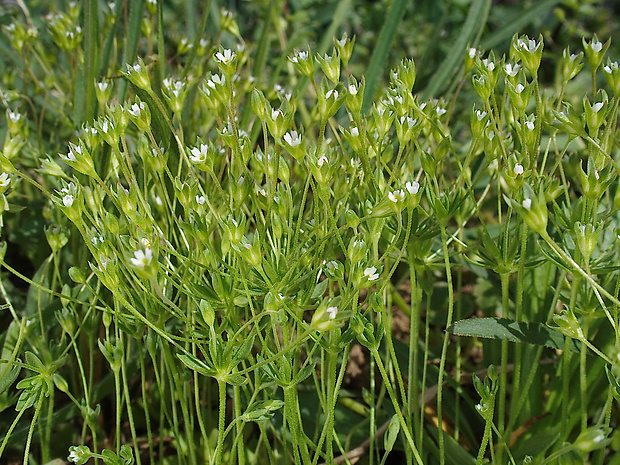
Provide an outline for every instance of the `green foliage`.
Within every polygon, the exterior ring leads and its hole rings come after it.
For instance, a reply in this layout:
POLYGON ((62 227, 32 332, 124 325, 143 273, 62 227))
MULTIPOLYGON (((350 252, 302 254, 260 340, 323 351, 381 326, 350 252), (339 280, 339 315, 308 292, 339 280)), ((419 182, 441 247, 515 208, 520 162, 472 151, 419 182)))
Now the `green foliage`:
POLYGON ((1 314, 0 329, 0 460, 94 462, 113 465, 151 463, 387 463, 613 463, 620 382, 620 240, 620 172, 617 128, 620 93, 619 49, 608 39, 617 24, 595 1, 314 2, 310 0, 246 2, 238 11, 221 10, 219 2, 91 0, 80 2, 0 2, 1 101, 7 117, 0 123, 1 314))

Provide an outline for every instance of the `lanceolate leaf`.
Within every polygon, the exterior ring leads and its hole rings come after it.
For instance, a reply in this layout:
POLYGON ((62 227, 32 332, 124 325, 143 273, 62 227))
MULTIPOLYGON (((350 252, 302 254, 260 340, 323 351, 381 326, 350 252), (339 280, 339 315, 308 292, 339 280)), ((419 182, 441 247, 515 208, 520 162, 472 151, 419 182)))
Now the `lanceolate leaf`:
MULTIPOLYGON (((560 333, 544 324, 533 322, 518 322, 513 320, 502 318, 475 318, 465 320, 457 321, 446 330, 454 335, 498 339, 506 340, 512 342, 519 342, 545 346, 557 349, 564 349, 564 336, 560 333)), ((578 350, 578 346, 574 340, 571 345, 574 350, 578 350)))

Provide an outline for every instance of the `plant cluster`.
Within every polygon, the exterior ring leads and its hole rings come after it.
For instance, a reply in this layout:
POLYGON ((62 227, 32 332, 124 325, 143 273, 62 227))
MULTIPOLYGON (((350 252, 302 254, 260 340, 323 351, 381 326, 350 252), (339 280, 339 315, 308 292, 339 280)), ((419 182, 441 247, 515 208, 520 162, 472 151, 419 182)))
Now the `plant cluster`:
POLYGON ((9 324, 0 337, 0 458, 19 450, 25 464, 36 454, 44 464, 64 453, 72 463, 299 463, 385 463, 393 453, 407 463, 585 463, 604 463, 617 448, 615 401, 620 401, 620 326, 618 112, 620 97, 620 69, 598 37, 583 40, 583 51, 558 56, 556 85, 541 85, 544 39, 515 34, 506 57, 467 47, 459 90, 451 98, 422 100, 413 91, 417 71, 413 59, 403 59, 375 100, 365 78, 350 71, 356 37, 341 36, 326 54, 300 48, 279 61, 289 78, 271 88, 253 75, 262 57, 242 37, 234 13, 220 10, 217 33, 209 37, 206 13, 195 41, 181 40, 173 61, 166 54, 162 2, 148 1, 122 21, 124 2, 102 6, 90 0, 47 15, 41 31, 29 16, 3 27, 17 67, 3 77, 2 101, 6 108, 5 138, 0 157, 0 201, 3 233, 15 234, 30 205, 41 222, 50 253, 33 276, 26 276, 11 257, 12 242, 2 247, 0 290, 9 324), (363 347, 369 361, 369 380, 359 392, 347 388, 346 374, 353 347, 363 347), (590 90, 575 104, 569 84, 586 76, 590 90), (461 94, 477 95, 466 116, 456 112, 461 94), (407 316, 407 337, 396 338, 393 321, 407 316), (28 284, 27 295, 20 294, 9 274, 28 284), (133 31, 120 43, 117 28, 133 31))

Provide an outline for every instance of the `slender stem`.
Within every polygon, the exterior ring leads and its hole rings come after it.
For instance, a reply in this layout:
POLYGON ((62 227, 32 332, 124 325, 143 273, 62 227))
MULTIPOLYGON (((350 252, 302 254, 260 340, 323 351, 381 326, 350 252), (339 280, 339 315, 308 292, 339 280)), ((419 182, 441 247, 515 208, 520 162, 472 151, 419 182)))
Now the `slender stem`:
MULTIPOLYGON (((445 453, 445 441, 443 427, 443 380, 445 369, 449 339, 449 333, 445 332, 443 342, 439 369, 437 397, 437 413, 439 425, 439 453, 440 464, 444 465, 446 460, 445 453)), ((450 259, 447 247, 447 237, 445 225, 441 224, 440 227, 445 266, 448 295, 448 306, 446 324, 446 328, 452 324, 454 304, 454 297, 452 285, 452 279, 450 263, 450 259)))

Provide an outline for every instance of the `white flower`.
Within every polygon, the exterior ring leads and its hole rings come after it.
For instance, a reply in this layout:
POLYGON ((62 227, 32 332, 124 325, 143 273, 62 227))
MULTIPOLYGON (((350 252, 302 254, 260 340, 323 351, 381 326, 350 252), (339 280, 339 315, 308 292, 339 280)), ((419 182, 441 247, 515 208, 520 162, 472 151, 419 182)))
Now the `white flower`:
POLYGON ((514 167, 514 171, 515 175, 519 176, 519 175, 523 174, 524 170, 524 168, 521 164, 517 163, 514 167))
POLYGON ((613 62, 604 67, 604 71, 609 74, 610 74, 614 71, 617 71, 619 68, 619 66, 617 62, 613 62))
POLYGON ((403 190, 395 190, 397 191, 390 192, 388 195, 389 200, 390 200, 395 203, 402 201, 405 199, 405 194, 403 190))
POLYGON ((22 117, 22 116, 20 113, 9 111, 8 114, 10 120, 14 123, 15 123, 19 122, 22 117))
POLYGON ((327 308, 326 312, 329 316, 329 320, 330 319, 334 320, 338 312, 338 307, 333 306, 327 308))
POLYGON ((487 115, 486 111, 476 110, 476 116, 478 120, 479 121, 480 121, 487 115))
POLYGON ((140 73, 141 69, 141 65, 138 63, 134 65, 133 66, 132 68, 134 72, 139 73, 140 73))
POLYGON ((134 257, 130 259, 133 265, 139 268, 143 268, 150 264, 153 256, 151 248, 145 248, 145 252, 141 249, 134 252, 134 257))
POLYGON ((283 138, 291 147, 296 147, 300 145, 302 140, 302 138, 301 134, 298 134, 297 131, 293 130, 284 135, 283 138))
POLYGON ((194 146, 191 150, 190 160, 195 163, 200 164, 206 162, 208 154, 208 145, 204 144, 200 144, 200 148, 194 146))
POLYGON ((476 48, 469 48, 468 53, 469 57, 473 59, 476 56, 477 52, 476 48))
POLYGON ((296 52, 294 56, 289 59, 293 63, 298 63, 300 60, 303 61, 307 60, 309 55, 307 51, 298 51, 300 52, 296 52))
POLYGON ((71 451, 67 459, 71 462, 76 463, 82 459, 82 458, 81 454, 78 453, 76 449, 75 449, 71 451))
POLYGON ((352 95, 357 95, 358 91, 357 87, 354 85, 349 85, 348 88, 349 94, 352 95))
POLYGON ((414 182, 407 182, 405 186, 410 195, 414 195, 418 193, 420 186, 418 182, 416 181, 412 181, 414 182))
POLYGON ((592 110, 593 108, 594 112, 598 113, 599 110, 603 107, 604 103, 605 102, 598 102, 593 105, 592 106, 592 110))
POLYGON ((495 67, 495 63, 494 62, 487 59, 483 59, 482 62, 486 68, 490 71, 494 71, 495 67))
POLYGON ((326 163, 328 163, 329 160, 328 159, 325 155, 323 155, 318 159, 317 164, 320 168, 321 167, 326 163))
POLYGON ((590 45, 590 48, 596 53, 600 52, 602 49, 603 45, 604 44, 597 40, 596 41, 592 41, 590 45))
POLYGON ((526 121, 524 124, 528 129, 530 131, 534 130, 535 126, 534 122, 530 121, 526 121))
POLYGON ((74 200, 74 196, 70 194, 66 194, 62 199, 62 201, 65 207, 70 208, 73 204, 74 200))
POLYGON ((331 89, 325 94, 325 98, 328 99, 332 97, 332 95, 334 100, 336 100, 338 97, 338 91, 334 89, 331 89))
POLYGON ((519 83, 515 88, 515 91, 519 94, 521 94, 525 88, 522 84, 519 83))
POLYGON ((128 110, 131 115, 135 117, 139 117, 141 113, 141 111, 145 109, 145 106, 143 102, 138 103, 140 104, 135 103, 130 107, 132 108, 128 110))
POLYGON ((523 208, 527 209, 528 211, 531 207, 532 201, 530 198, 527 198, 523 200, 522 204, 523 208))
POLYGON ((221 76, 217 74, 213 75, 209 81, 207 81, 207 86, 208 84, 211 88, 215 88, 215 84, 223 86, 226 83, 225 78, 223 75, 221 76))
POLYGON ((523 40, 518 40, 518 44, 521 48, 526 50, 530 53, 534 53, 541 45, 541 43, 536 41, 530 38, 527 42, 523 40))
POLYGON ((441 116, 447 112, 447 110, 446 109, 441 107, 437 107, 436 110, 437 115, 440 116, 441 116))
POLYGON ((376 267, 372 266, 365 269, 363 273, 366 278, 370 281, 374 281, 378 279, 379 279, 379 275, 377 271, 376 267))
POLYGON ((513 66, 512 64, 508 63, 507 63, 504 68, 506 74, 512 77, 516 76, 521 67, 521 66, 517 64, 513 66))
POLYGON ((352 127, 350 131, 351 135, 355 137, 359 136, 359 129, 356 127, 352 127))
POLYGON ((280 115, 283 119, 284 117, 284 116, 283 112, 279 109, 272 109, 272 120, 276 120, 280 115))
POLYGON ((225 64, 229 64, 233 62, 233 61, 236 57, 236 54, 229 49, 226 49, 222 52, 218 52, 215 56, 215 60, 219 63, 225 64))
POLYGON ((206 200, 204 196, 202 196, 196 195, 195 198, 196 202, 200 205, 202 205, 204 204, 206 200))
POLYGON ((3 172, 4 173, 0 174, 0 187, 7 187, 10 183, 10 178, 8 174, 9 173, 3 172))

